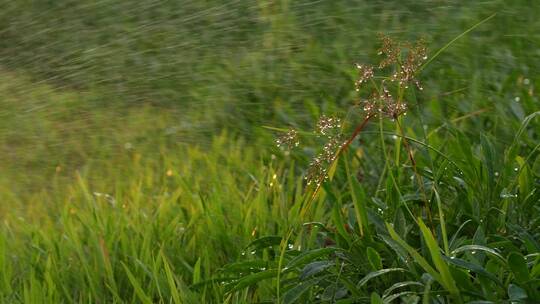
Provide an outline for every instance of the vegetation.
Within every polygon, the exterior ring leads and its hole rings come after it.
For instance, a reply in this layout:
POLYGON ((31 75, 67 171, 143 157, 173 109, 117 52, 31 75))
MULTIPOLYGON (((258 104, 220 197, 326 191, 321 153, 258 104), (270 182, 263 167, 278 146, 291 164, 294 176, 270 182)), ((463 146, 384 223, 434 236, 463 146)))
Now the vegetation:
POLYGON ((105 1, 8 2, 0 15, 0 299, 6 303, 462 303, 533 303, 540 298, 540 130, 538 88, 539 3, 487 1, 469 3, 420 1, 379 2, 323 1, 168 1, 105 1), (378 32, 387 33, 381 50, 378 32), (405 43, 422 38, 424 43, 405 43))

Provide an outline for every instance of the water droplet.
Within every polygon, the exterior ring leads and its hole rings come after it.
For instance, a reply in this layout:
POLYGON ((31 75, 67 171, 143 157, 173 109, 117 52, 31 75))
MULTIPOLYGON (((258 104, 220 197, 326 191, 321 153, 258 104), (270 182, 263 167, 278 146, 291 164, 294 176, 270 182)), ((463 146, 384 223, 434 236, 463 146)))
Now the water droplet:
POLYGON ((476 254, 476 251, 471 251, 471 254, 474 254, 472 255, 476 254))
POLYGON ((277 178, 277 175, 275 174, 273 174, 272 178, 275 179, 277 178))
POLYGON ((399 139, 398 138, 398 136, 396 135, 392 135, 392 138, 395 140, 399 139))
POLYGON ((519 102, 520 101, 520 97, 518 96, 517 95, 514 99, 515 102, 519 102))
POLYGON ((520 169, 517 167, 515 167, 514 170, 516 172, 520 169))
POLYGON ((251 251, 250 254, 253 255, 257 252, 254 250, 255 251, 251 251))
POLYGON ((495 176, 499 176, 499 172, 495 172, 494 174, 495 176))
POLYGON ((293 244, 288 244, 288 249, 293 249, 294 248, 293 244))
POLYGON ((517 194, 509 193, 508 193, 504 191, 500 194, 501 199, 502 198, 516 198, 517 196, 517 194))
POLYGON ((523 81, 524 86, 525 85, 529 85, 530 84, 530 80, 527 78, 526 77, 523 81))

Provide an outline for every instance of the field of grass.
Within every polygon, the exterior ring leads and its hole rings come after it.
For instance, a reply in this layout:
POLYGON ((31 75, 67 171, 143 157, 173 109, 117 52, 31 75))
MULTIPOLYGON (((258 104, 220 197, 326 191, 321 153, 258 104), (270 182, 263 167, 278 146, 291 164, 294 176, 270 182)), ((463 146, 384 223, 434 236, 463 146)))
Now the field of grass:
POLYGON ((540 2, 517 1, 261 1, 16 1, 3 1, 0 16, 0 303, 474 303, 538 303, 540 299, 540 71, 540 2), (305 182, 310 162, 320 151, 325 139, 312 132, 321 115, 343 118, 340 130, 348 137, 366 114, 353 105, 357 102, 355 62, 378 64, 378 32, 400 40, 426 39, 429 63, 417 76, 424 88, 403 93, 409 104, 407 115, 393 121, 375 117, 334 164, 320 190, 305 182), (278 148, 274 140, 290 127, 299 130, 302 144, 290 151, 278 148))

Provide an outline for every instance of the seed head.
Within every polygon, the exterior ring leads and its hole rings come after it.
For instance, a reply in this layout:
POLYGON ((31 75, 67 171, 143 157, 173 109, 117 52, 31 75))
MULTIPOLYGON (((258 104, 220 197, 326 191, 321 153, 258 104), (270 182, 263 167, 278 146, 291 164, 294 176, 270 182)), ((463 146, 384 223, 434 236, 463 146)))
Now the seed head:
POLYGON ((321 116, 317 124, 317 132, 327 138, 327 140, 323 146, 322 151, 316 156, 313 159, 310 163, 307 174, 305 178, 308 185, 315 184, 318 188, 327 177, 327 172, 328 168, 337 158, 338 154, 344 143, 341 134, 341 119, 334 117, 321 116))
POLYGON ((399 66, 399 70, 392 75, 391 80, 398 82, 400 86, 407 88, 410 83, 414 83, 419 90, 423 90, 419 82, 416 78, 416 74, 422 64, 427 58, 427 50, 424 39, 420 39, 413 45, 407 42, 403 44, 404 48, 408 50, 406 59, 399 66))
POLYGON ((381 104, 381 111, 385 114, 392 119, 396 119, 398 117, 402 114, 406 112, 407 108, 406 103, 402 101, 401 102, 393 98, 393 97, 387 87, 383 85, 382 88, 382 92, 380 96, 381 104))
POLYGON ((321 116, 318 122, 316 127, 317 131, 319 134, 327 137, 331 137, 336 135, 339 134, 341 126, 341 120, 338 118, 333 117, 329 117, 322 115, 324 116, 321 116))
POLYGON ((291 149, 298 146, 299 144, 298 132, 297 131, 293 129, 289 129, 289 131, 278 138, 276 139, 276 143, 278 147, 287 149, 291 149))
POLYGON ((368 98, 363 100, 362 103, 362 109, 366 114, 368 116, 372 116, 378 113, 380 109, 380 107, 378 101, 378 95, 374 90, 368 98))
POLYGON ((381 46, 378 51, 378 55, 384 55, 385 57, 379 64, 379 68, 384 68, 388 66, 397 62, 401 51, 399 43, 388 36, 380 33, 379 38, 381 42, 381 46))
POLYGON ((355 83, 355 87, 356 91, 360 91, 360 89, 361 85, 365 83, 371 79, 374 75, 373 67, 369 65, 364 65, 356 64, 356 66, 358 70, 358 79, 355 83))
POLYGON ((318 155, 310 162, 306 177, 307 185, 315 184, 318 188, 322 183, 327 177, 327 171, 325 162, 322 156, 318 155))
POLYGON ((338 150, 342 147, 343 143, 343 140, 341 140, 341 136, 336 136, 331 138, 324 144, 323 150, 321 154, 322 158, 329 164, 333 162, 336 159, 338 150))

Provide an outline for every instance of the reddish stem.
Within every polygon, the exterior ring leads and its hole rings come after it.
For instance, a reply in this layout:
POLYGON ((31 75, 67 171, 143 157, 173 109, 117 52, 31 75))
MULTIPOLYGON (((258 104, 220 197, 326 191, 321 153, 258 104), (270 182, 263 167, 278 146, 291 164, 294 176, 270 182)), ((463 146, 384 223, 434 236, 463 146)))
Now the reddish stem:
POLYGON ((348 147, 361 132, 366 125, 373 116, 369 115, 367 116, 366 116, 363 122, 356 127, 353 133, 349 139, 344 143, 339 152, 340 154, 343 150, 344 152, 348 147))

